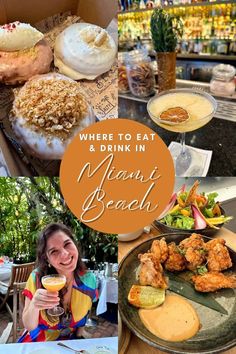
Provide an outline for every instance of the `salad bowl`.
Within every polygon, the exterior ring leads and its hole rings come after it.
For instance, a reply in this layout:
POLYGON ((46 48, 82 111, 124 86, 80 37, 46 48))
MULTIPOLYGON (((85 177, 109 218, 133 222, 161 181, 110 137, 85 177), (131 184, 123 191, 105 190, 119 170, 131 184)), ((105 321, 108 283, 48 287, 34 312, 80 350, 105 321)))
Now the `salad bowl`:
MULTIPOLYGON (((167 225, 159 220, 155 220, 153 223, 156 228, 162 233, 169 233, 184 232, 188 233, 193 232, 201 234, 205 236, 212 237, 217 234, 222 227, 223 227, 224 223, 219 224, 217 225, 217 229, 213 228, 211 228, 208 226, 204 228, 191 229, 179 228, 174 227, 167 225)), ((221 206, 222 215, 225 215, 225 211, 224 211, 221 206)))
POLYGON ((226 222, 232 219, 232 217, 226 215, 224 210, 218 201, 216 201, 218 194, 215 192, 207 194, 197 191, 199 184, 197 180, 190 189, 189 191, 185 191, 185 186, 184 184, 178 192, 173 194, 170 202, 162 214, 153 223, 158 230, 163 233, 190 232, 200 233, 201 234, 210 237, 214 236, 226 222))

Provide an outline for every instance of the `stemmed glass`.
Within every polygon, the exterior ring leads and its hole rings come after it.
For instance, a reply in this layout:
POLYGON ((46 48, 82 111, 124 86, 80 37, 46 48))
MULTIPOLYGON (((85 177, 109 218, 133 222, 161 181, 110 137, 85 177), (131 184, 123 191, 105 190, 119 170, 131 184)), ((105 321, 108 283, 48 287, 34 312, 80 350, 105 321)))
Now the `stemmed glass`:
MULTIPOLYGON (((66 283, 66 278, 64 275, 58 274, 52 274, 54 275, 50 275, 44 276, 42 278, 42 284, 46 290, 53 292, 61 290, 65 285, 66 283)), ((63 308, 59 306, 56 306, 51 309, 48 309, 47 312, 50 316, 59 316, 63 314, 64 313, 64 309, 63 308)))
POLYGON ((217 108, 217 104, 214 98, 209 94, 203 91, 195 89, 174 89, 159 93, 150 99, 147 105, 147 109, 150 116, 153 121, 160 126, 165 129, 173 132, 177 132, 181 134, 181 151, 175 161, 175 166, 176 176, 184 175, 190 166, 192 161, 191 151, 185 147, 185 133, 188 132, 193 131, 200 128, 209 122, 213 117, 217 108), (186 119, 182 121, 166 120, 160 117, 161 114, 172 108, 181 109, 186 112, 186 119))

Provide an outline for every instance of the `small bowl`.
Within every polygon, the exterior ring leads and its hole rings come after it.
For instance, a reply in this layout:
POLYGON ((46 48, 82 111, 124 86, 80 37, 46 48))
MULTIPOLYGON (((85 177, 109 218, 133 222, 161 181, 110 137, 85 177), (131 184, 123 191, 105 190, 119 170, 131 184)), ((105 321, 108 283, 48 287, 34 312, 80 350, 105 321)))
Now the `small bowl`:
POLYGON ((121 241, 131 241, 136 239, 140 236, 141 236, 144 231, 143 227, 142 229, 139 229, 135 231, 125 234, 118 234, 118 240, 121 241))
MULTIPOLYGON (((217 225, 218 229, 207 227, 203 229, 186 229, 176 228, 166 225, 162 223, 158 220, 154 220, 154 225, 158 228, 161 233, 171 233, 182 232, 199 233, 206 236, 211 237, 215 235, 220 229, 224 224, 224 223, 217 225)), ((225 210, 220 207, 222 215, 225 215, 225 210)))

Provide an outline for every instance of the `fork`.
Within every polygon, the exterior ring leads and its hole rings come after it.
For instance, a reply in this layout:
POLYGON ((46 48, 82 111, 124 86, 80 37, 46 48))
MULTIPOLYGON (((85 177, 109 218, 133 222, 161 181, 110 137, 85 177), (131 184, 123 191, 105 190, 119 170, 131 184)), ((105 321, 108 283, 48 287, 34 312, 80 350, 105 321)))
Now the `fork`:
POLYGON ((56 344, 58 345, 72 351, 76 354, 82 354, 80 353, 86 354, 90 354, 88 351, 84 350, 77 350, 66 345, 60 342, 56 344))

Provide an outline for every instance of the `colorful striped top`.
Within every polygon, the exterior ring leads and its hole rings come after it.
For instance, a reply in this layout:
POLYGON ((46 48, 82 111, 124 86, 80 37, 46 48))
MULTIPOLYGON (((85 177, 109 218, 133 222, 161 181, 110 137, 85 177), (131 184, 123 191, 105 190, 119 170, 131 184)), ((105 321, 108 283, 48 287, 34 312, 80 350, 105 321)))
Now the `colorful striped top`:
MULTIPOLYGON (((67 320, 58 318, 51 317, 49 320, 45 310, 40 310, 38 326, 33 330, 29 331, 25 330, 23 334, 18 341, 19 343, 26 342, 49 341, 75 338, 76 329, 85 325, 88 313, 91 308, 93 302, 95 302, 98 298, 98 292, 96 284, 96 279, 93 273, 89 271, 80 274, 78 281, 74 280, 72 290, 70 308, 70 316, 67 320)), ((39 281, 39 276, 36 268, 31 274, 26 284, 23 294, 31 300, 38 287, 39 281)))

